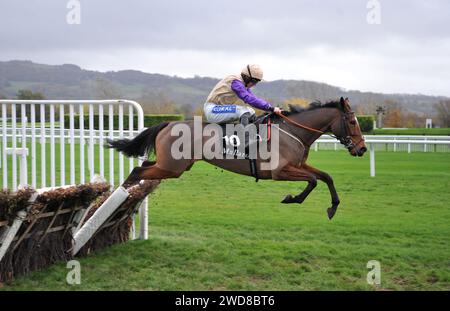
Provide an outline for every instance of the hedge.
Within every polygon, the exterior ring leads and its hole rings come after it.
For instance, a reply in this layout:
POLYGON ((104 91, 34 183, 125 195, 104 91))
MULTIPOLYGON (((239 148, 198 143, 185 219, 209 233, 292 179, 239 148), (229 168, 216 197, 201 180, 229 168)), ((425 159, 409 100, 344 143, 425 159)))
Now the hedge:
MULTIPOLYGON (((157 124, 168 121, 180 121, 184 120, 184 116, 180 114, 148 114, 144 116, 144 127, 150 127, 157 124)), ((103 126, 104 130, 109 130, 109 116, 104 114, 103 119, 103 126)), ((113 119, 113 128, 118 131, 119 125, 119 116, 114 114, 113 119)), ((124 130, 129 130, 129 119, 128 115, 124 115, 123 122, 123 126, 124 130)), ((64 115, 64 124, 65 128, 70 128, 70 119, 69 115, 64 115)), ((94 114, 94 129, 99 130, 99 116, 94 114)), ((87 129, 89 128, 89 115, 84 115, 84 128, 87 129)), ((79 115, 75 115, 73 119, 74 119, 74 128, 79 128, 79 115)), ((136 115, 134 115, 133 122, 133 128, 137 129, 138 124, 136 115)))
POLYGON ((359 115, 361 116, 357 116, 358 122, 360 126, 362 132, 366 133, 374 131, 373 130, 373 126, 375 118, 374 116, 370 115, 359 115))

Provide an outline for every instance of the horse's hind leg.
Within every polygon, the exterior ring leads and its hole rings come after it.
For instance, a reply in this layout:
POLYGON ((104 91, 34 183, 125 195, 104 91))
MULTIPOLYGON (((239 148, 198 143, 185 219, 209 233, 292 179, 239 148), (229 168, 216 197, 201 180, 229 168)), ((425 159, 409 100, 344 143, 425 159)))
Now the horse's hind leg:
POLYGON ((147 168, 156 164, 156 161, 152 161, 146 160, 141 164, 141 167, 134 167, 133 169, 127 178, 123 183, 122 185, 125 187, 129 187, 130 186, 134 183, 138 181, 139 181, 138 177, 140 173, 143 169, 147 168))
POLYGON ((164 169, 159 166, 157 162, 146 161, 147 163, 144 162, 141 167, 135 167, 130 174, 123 184, 125 186, 129 186, 142 180, 158 180, 170 178, 177 178, 181 176, 184 171, 188 170, 192 166, 193 162, 186 162, 186 165, 177 165, 177 170, 170 170, 164 169))
POLYGON ((327 209, 327 213, 330 220, 332 219, 335 214, 337 210, 337 208, 340 202, 337 192, 335 188, 333 180, 330 175, 306 164, 303 164, 302 167, 308 171, 313 174, 320 180, 326 183, 329 189, 331 195, 332 205, 331 207, 327 209))
POLYGON ((308 181, 308 186, 299 195, 293 196, 289 194, 284 199, 281 203, 302 203, 315 187, 316 187, 317 183, 316 177, 312 174, 304 169, 290 165, 285 167, 272 178, 276 180, 297 181, 308 181))
POLYGON ((151 166, 157 163, 155 162, 157 161, 153 161, 145 160, 141 165, 141 167, 146 167, 151 166))

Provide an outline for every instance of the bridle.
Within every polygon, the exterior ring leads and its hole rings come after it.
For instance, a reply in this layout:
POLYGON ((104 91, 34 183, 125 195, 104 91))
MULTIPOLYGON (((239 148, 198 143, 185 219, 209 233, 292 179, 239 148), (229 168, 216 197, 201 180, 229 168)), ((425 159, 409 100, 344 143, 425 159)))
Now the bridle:
POLYGON ((355 118, 355 113, 351 110, 349 109, 343 113, 341 120, 341 127, 344 131, 344 135, 338 137, 334 135, 329 135, 339 140, 341 144, 342 144, 349 150, 355 149, 359 144, 365 140, 363 135, 360 135, 354 131, 354 127, 352 127, 352 128, 348 125, 353 123, 358 123, 356 116, 355 118), (356 137, 357 136, 361 136, 361 138, 355 143, 353 143, 352 137, 356 137))
MULTIPOLYGON (((344 135, 338 136, 332 134, 328 134, 332 137, 338 140, 349 150, 353 149, 364 140, 363 135, 357 143, 353 143, 352 138, 360 135, 356 133, 350 128, 349 124, 353 122, 357 122, 354 112, 350 109, 345 109, 348 111, 343 112, 341 119, 341 127, 344 131, 344 135)), ((317 133, 324 134, 325 132, 320 130, 309 127, 299 123, 282 114, 283 113, 278 113, 277 115, 285 120, 289 123, 297 127, 305 129, 317 133)))

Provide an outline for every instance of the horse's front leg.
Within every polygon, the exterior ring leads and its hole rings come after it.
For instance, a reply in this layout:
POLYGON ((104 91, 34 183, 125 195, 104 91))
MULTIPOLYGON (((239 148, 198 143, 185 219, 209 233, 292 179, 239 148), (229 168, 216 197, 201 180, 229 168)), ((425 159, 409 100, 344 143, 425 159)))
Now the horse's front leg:
POLYGON ((303 168, 312 174, 313 174, 317 177, 316 178, 326 183, 329 189, 331 196, 331 201, 332 205, 331 207, 327 209, 327 213, 330 220, 332 219, 335 214, 337 210, 337 208, 340 202, 337 192, 335 188, 333 180, 331 176, 325 172, 322 171, 310 166, 305 163, 301 166, 303 168))
POLYGON ((281 203, 302 203, 314 188, 316 187, 317 183, 316 177, 305 169, 296 167, 291 165, 287 165, 272 178, 276 180, 297 181, 308 181, 308 186, 299 195, 293 196, 289 194, 284 199, 281 203))

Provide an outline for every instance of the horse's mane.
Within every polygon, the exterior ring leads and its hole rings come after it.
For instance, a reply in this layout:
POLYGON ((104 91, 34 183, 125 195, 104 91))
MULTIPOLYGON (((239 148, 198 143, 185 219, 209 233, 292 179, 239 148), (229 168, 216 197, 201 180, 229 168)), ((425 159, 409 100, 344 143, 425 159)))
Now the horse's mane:
POLYGON ((303 107, 295 105, 289 105, 289 110, 284 114, 288 115, 305 112, 305 111, 309 111, 321 108, 334 108, 341 109, 341 106, 339 101, 329 101, 325 103, 321 103, 320 101, 316 101, 311 103, 310 103, 308 107, 303 107))

